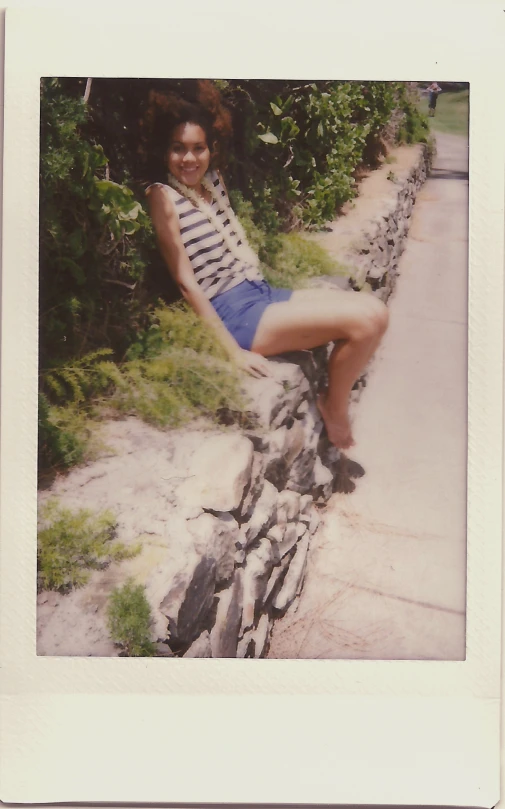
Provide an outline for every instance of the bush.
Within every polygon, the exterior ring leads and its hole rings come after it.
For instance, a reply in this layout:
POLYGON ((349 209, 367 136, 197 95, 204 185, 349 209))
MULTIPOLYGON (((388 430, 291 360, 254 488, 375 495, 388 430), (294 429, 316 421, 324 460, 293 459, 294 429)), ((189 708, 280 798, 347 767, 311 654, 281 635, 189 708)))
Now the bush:
POLYGON ((110 597, 107 613, 107 621, 110 634, 115 643, 121 646, 126 656, 153 656, 155 652, 150 636, 151 614, 150 607, 145 595, 143 586, 135 584, 130 578, 123 587, 115 589, 110 597))
POLYGON ((233 80, 218 83, 234 114, 235 144, 230 164, 231 176, 229 185, 239 189, 254 208, 254 222, 268 232, 280 229, 291 230, 303 226, 312 228, 320 226, 333 217, 340 207, 355 195, 355 172, 362 163, 374 165, 377 160, 392 117, 399 117, 399 124, 393 128, 393 138, 399 134, 398 125, 403 126, 402 133, 407 140, 424 135, 412 93, 403 82, 363 82, 321 81, 303 84, 292 82, 233 80))
POLYGON ((38 547, 38 590, 49 589, 65 592, 82 585, 88 581, 91 570, 103 568, 111 562, 129 558, 140 552, 140 545, 129 549, 121 543, 111 543, 115 533, 116 521, 111 513, 94 514, 88 510, 82 509, 76 512, 60 507, 56 500, 51 500, 41 508, 39 518, 38 547))
POLYGON ((139 307, 138 288, 146 266, 145 249, 152 244, 152 230, 149 218, 129 187, 109 180, 108 160, 101 145, 85 133, 89 126, 89 109, 81 99, 66 94, 59 79, 43 79, 41 85, 40 194, 40 353, 43 365, 61 358, 79 357, 93 348, 108 345, 123 351, 138 327, 139 307))

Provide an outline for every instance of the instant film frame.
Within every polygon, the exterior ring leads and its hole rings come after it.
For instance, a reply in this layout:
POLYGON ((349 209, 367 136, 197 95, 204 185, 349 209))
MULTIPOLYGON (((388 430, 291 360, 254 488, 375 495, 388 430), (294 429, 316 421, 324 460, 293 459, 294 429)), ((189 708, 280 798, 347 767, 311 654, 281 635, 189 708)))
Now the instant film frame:
POLYGON ((162 13, 150 7, 132 10, 71 13, 62 9, 10 9, 6 21, 3 268, 2 291, 1 625, 2 683, 0 798, 7 802, 86 802, 368 804, 491 806, 498 800, 500 657, 503 338, 503 134, 502 11, 498 6, 407 6, 328 6, 319 1, 300 11, 288 4, 256 3, 239 11, 226 1, 212 8, 199 2, 162 13), (225 660, 165 660, 37 657, 35 652, 38 179, 39 80, 41 76, 208 77, 292 78, 413 79, 435 75, 440 80, 470 81, 470 259, 467 657, 465 662, 225 660))

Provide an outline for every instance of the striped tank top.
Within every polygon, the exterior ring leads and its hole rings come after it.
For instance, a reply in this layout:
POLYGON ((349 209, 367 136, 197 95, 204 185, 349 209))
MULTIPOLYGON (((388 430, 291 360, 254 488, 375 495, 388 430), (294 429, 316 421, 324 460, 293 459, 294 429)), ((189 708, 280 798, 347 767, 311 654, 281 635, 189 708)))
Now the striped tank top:
MULTIPOLYGON (((179 221, 181 236, 197 281, 209 299, 233 288, 245 280, 261 281, 263 277, 256 267, 234 256, 219 233, 208 219, 193 203, 170 186, 163 185, 174 202, 179 221)), ((227 196, 216 172, 212 171, 207 175, 217 192, 218 203, 214 199, 210 203, 224 230, 228 229, 232 236, 236 233, 227 215, 227 196), (223 204, 218 204, 222 198, 223 204)))

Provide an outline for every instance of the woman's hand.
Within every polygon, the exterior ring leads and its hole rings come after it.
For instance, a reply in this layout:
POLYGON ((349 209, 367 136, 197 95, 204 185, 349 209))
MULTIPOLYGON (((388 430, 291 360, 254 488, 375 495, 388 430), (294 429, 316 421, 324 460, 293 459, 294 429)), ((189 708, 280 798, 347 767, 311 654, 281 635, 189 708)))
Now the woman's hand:
POLYGON ((268 377, 272 376, 271 368, 268 360, 263 356, 245 349, 239 348, 233 355, 232 359, 238 366, 238 367, 255 377, 268 377))

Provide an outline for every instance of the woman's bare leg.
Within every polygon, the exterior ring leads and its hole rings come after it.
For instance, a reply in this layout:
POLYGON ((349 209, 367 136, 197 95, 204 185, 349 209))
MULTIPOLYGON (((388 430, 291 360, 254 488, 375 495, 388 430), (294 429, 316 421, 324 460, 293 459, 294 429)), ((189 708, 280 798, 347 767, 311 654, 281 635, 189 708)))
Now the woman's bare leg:
POLYGON ((384 304, 366 293, 320 290, 299 290, 286 302, 273 304, 267 308, 259 324, 251 350, 266 356, 278 354, 288 351, 308 349, 334 341, 337 343, 330 357, 328 371, 328 389, 326 394, 319 397, 318 405, 326 427, 330 441, 336 446, 343 449, 353 446, 353 441, 349 417, 349 398, 352 387, 376 349, 387 327, 388 311, 384 304))

